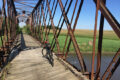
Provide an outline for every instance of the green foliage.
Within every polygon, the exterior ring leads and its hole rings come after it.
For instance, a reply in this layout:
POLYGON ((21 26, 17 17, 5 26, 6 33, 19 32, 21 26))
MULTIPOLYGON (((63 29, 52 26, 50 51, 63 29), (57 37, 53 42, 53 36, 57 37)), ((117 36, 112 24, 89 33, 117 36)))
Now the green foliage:
POLYGON ((29 34, 30 35, 31 34, 30 27, 31 26, 27 25, 22 28, 23 33, 29 34))
MULTIPOLYGON (((103 40, 102 47, 102 52, 115 52, 119 49, 117 48, 120 48, 120 40, 112 39, 108 39, 104 38, 103 40)), ((92 52, 92 47, 94 46, 90 45, 90 42, 94 41, 93 40, 93 38, 92 37, 88 37, 82 36, 84 37, 76 36, 75 35, 78 44, 81 52, 92 52)), ((60 48, 62 51, 65 43, 66 35, 60 35, 58 38, 59 43, 60 47, 60 48)), ((70 50, 69 48, 70 52, 75 52, 75 50, 73 45, 71 42, 70 50)), ((53 34, 50 34, 49 37, 49 42, 51 43, 53 38, 53 34)), ((98 37, 96 40, 96 52, 98 48, 98 37)), ((54 51, 57 51, 57 47, 55 47, 54 51)), ((68 42, 70 38, 68 38, 67 44, 68 46, 68 42)), ((65 52, 67 49, 66 47, 65 52)))
MULTIPOLYGON (((47 25, 47 29, 53 29, 52 26, 53 25, 47 25)), ((55 27, 54 25, 55 29, 59 29, 56 25, 55 27)), ((45 28, 45 26, 42 26, 40 27, 45 28)))
POLYGON ((22 28, 20 28, 17 24, 16 30, 16 34, 20 34, 22 32, 22 28))
POLYGON ((1 37, 0 38, 0 48, 2 46, 1 37))

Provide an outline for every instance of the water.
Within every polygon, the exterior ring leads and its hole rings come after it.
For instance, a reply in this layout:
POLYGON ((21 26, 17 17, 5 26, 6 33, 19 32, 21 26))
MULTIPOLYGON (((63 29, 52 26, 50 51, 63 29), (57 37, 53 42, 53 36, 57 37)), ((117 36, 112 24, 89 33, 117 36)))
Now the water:
MULTIPOLYGON (((103 56, 102 54, 101 65, 101 71, 100 76, 102 76, 108 66, 112 59, 114 55, 115 54, 104 54, 103 56)), ((78 59, 76 55, 70 54, 72 55, 68 55, 67 61, 69 62, 79 69, 81 69, 80 66, 78 59)), ((84 59, 85 63, 87 66, 87 71, 90 72, 91 72, 91 67, 92 59, 92 55, 90 54, 83 54, 84 59)), ((120 64, 118 67, 111 78, 111 80, 120 80, 120 64)), ((97 60, 96 59, 97 59, 95 55, 95 70, 96 72, 96 64, 97 60)))

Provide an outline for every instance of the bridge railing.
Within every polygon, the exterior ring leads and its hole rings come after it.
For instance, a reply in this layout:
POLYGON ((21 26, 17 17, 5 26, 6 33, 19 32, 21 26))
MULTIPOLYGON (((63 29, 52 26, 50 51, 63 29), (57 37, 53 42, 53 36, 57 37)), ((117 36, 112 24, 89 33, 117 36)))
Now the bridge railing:
POLYGON ((2 9, 0 9, 0 68, 2 68, 7 64, 9 55, 10 55, 12 43, 13 43, 16 37, 17 20, 16 17, 17 13, 16 13, 14 5, 13 0, 2 0, 2 4, 1 2, 0 5, 2 9))
MULTIPOLYGON (((73 2, 73 0, 63 0, 66 2, 64 2, 61 0, 40 0, 34 9, 31 15, 32 20, 31 21, 31 29, 32 35, 36 37, 42 43, 45 41, 47 41, 51 43, 51 50, 55 49, 55 47, 57 48, 57 52, 55 52, 59 55, 62 55, 62 58, 66 60, 66 58, 68 54, 71 43, 73 44, 74 48, 80 64, 81 69, 80 67, 82 73, 85 74, 86 74, 87 70, 86 65, 78 44, 77 42, 74 34, 76 26, 78 22, 79 17, 81 10, 82 7, 84 3, 84 0, 75 0, 74 3, 73 2), (68 32, 67 33, 65 43, 63 48, 61 51, 60 44, 61 44, 59 40, 58 40, 60 33, 64 26, 65 27, 66 27, 68 32), (71 6, 74 9, 72 10, 71 11, 71 6), (52 32, 53 36, 51 36, 50 36, 52 32), (52 41, 51 42, 51 37, 52 37, 52 41), (71 4, 74 4, 74 7, 73 5, 71 4), (64 50, 67 49, 66 51, 64 50), (69 15, 71 16, 68 16, 69 15)), ((103 32, 104 22, 104 18, 106 19, 113 29, 113 30, 120 39, 120 25, 117 20, 116 20, 112 14, 105 5, 106 4, 106 0, 93 0, 93 1, 96 5, 96 9, 95 22, 94 29, 93 44, 92 57, 91 72, 88 73, 89 77, 91 77, 91 80, 96 79, 110 79, 114 72, 118 66, 120 57, 118 56, 120 52, 120 48, 118 51, 115 55, 113 59, 105 72, 102 76, 101 78, 100 75, 101 66, 102 48, 103 32), (98 41, 98 49, 95 48, 96 43, 97 25, 98 15, 98 11, 102 12, 101 13, 100 23, 98 41), (97 61, 96 72, 94 71, 95 67, 94 65, 95 61, 95 52, 97 49, 97 61), (115 60, 115 64, 114 66, 111 70, 113 71, 111 73, 110 68, 112 65, 115 60), (109 73, 109 76, 106 76, 107 73, 109 73)))
MULTIPOLYGON (((36 33, 40 33, 40 37, 41 41, 41 42, 48 41, 49 41, 48 34, 50 34, 50 31, 53 31, 53 39, 51 43, 51 50, 53 50, 56 44, 57 49, 57 53, 60 54, 61 54, 60 45, 58 44, 60 44, 58 40, 59 35, 62 28, 64 24, 67 25, 68 32, 68 36, 70 36, 70 38, 68 48, 70 48, 69 47, 72 41, 74 46, 74 47, 79 59, 80 65, 81 63, 81 68, 82 72, 85 72, 86 71, 86 67, 82 56, 78 45, 74 35, 74 31, 79 17, 79 13, 80 13, 83 2, 82 0, 81 3, 78 4, 79 5, 79 9, 77 11, 77 16, 75 16, 74 15, 76 8, 76 6, 74 8, 74 10, 72 16, 71 23, 69 20, 67 16, 68 13, 70 9, 71 5, 73 1, 71 0, 70 2, 67 0, 64 7, 63 6, 62 2, 60 1, 58 1, 54 0, 52 4, 51 2, 52 2, 51 0, 49 1, 48 0, 41 2, 41 4, 36 9, 32 15, 32 24, 31 28, 33 33, 37 36, 38 34, 36 33), (55 14, 57 10, 57 7, 62 8, 60 9, 61 15, 59 21, 57 23, 59 24, 55 24, 58 26, 55 26, 54 20, 53 20, 58 13, 56 14, 55 14), (73 21, 73 18, 75 17, 74 28, 72 29, 71 25, 73 21), (68 10, 65 12, 64 8, 68 10), (68 5, 68 7, 65 6, 68 5), (49 8, 51 7, 52 9, 49 8)), ((76 5, 77 5, 77 2, 78 2, 77 0, 75 5, 76 5)), ((69 51, 68 49, 67 52, 66 54, 68 54, 68 50, 69 51)), ((66 47, 66 42, 65 45, 66 47)), ((67 42, 67 39, 66 40, 67 42)))

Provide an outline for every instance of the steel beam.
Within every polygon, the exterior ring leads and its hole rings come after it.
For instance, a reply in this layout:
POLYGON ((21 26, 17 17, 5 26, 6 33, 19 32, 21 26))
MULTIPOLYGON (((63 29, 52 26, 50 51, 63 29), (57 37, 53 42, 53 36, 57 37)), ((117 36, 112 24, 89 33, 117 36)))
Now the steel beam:
MULTIPOLYGON (((107 8, 102 0, 101 2, 100 0, 100 10, 101 12, 104 16, 113 29, 115 33, 116 33, 119 38, 120 38, 120 25, 113 15, 111 13, 107 8)), ((93 1, 96 3, 96 0, 93 1)))
POLYGON ((31 14, 33 14, 38 7, 41 3, 43 0, 39 0, 35 7, 34 8, 31 14))
POLYGON ((63 5, 61 1, 62 0, 58 0, 60 7, 64 17, 67 27, 69 31, 69 34, 71 38, 76 52, 81 66, 81 71, 84 73, 86 71, 86 67, 82 56, 78 45, 72 30, 71 27, 71 25, 67 16, 66 15, 65 11, 63 7, 63 5))
POLYGON ((115 55, 114 56, 112 60, 104 73, 102 77, 102 80, 105 80, 105 78, 107 74, 108 73, 109 73, 108 78, 110 78, 112 74, 113 74, 115 70, 118 66, 120 63, 120 47, 119 49, 115 55), (113 72, 110 72, 111 66, 112 67, 113 67, 112 71, 113 72), (117 60, 117 57, 119 57, 117 62, 115 61, 117 60), (115 62, 116 62, 115 66, 114 64, 114 68, 113 65, 115 62))
POLYGON ((92 57, 92 63, 91 76, 91 80, 94 80, 94 69, 95 57, 95 49, 96 39, 97 27, 98 14, 99 7, 100 1, 101 0, 97 0, 97 5, 95 18, 94 33, 93 40, 93 44, 92 57))

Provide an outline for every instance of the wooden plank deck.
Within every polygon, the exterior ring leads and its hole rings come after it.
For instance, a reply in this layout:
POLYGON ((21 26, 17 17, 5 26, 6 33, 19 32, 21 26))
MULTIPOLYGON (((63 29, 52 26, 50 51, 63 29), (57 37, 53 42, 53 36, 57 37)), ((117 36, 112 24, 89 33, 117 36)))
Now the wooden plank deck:
MULTIPOLYGON (((25 43, 23 42, 22 41, 22 45, 25 45, 22 47, 22 51, 10 62, 10 67, 8 71, 9 74, 7 75, 6 80, 83 80, 83 77, 82 79, 76 76, 67 68, 58 60, 56 56, 54 56, 54 67, 51 66, 51 64, 49 64, 48 60, 42 56, 41 52, 42 48, 40 47, 40 43, 38 42, 30 36, 28 35, 23 35, 25 43)), ((85 78, 84 78, 85 80, 87 79, 85 78)))

